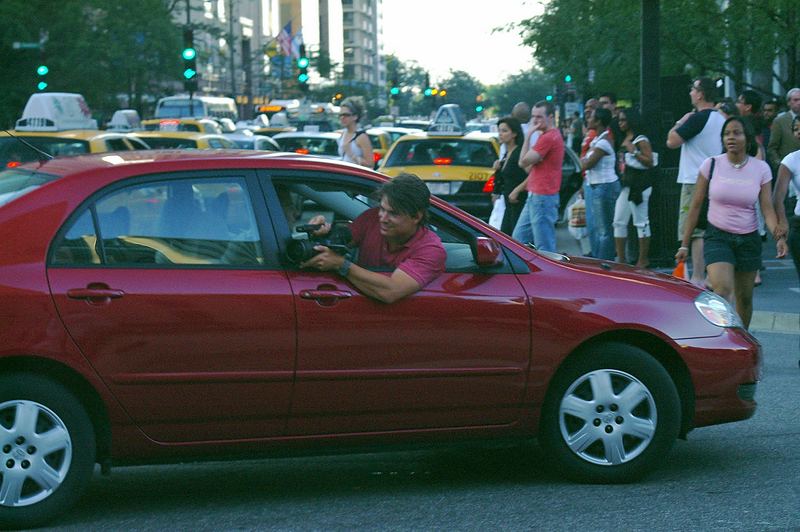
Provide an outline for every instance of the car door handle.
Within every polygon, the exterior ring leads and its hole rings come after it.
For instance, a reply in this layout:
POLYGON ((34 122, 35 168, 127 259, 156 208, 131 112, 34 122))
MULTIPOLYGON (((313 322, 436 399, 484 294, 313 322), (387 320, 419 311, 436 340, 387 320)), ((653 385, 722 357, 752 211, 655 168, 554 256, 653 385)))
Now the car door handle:
POLYGON ((67 290, 66 295, 71 299, 86 300, 92 302, 100 302, 100 301, 120 298, 124 296, 124 291, 121 290, 111 289, 107 287, 94 287, 90 286, 85 288, 77 288, 67 290))
POLYGON ((352 297, 352 293, 348 291, 336 290, 312 290, 306 289, 300 291, 300 297, 303 299, 309 299, 321 301, 322 300, 331 300, 346 299, 352 297))

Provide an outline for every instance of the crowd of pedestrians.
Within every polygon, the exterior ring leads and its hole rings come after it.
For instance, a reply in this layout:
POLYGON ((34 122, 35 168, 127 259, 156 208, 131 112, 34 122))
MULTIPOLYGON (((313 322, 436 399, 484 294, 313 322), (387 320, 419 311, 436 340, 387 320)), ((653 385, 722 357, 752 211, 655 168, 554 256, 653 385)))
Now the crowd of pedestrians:
POLYGON ((764 101, 758 92, 744 89, 735 100, 718 98, 714 80, 700 76, 688 87, 692 110, 678 120, 666 135, 666 145, 660 148, 652 142, 637 110, 617 107, 617 97, 608 91, 586 101, 582 116, 577 112, 556 126, 554 105, 544 100, 529 108, 522 102, 515 106, 513 115, 497 121, 504 153, 495 165, 498 187, 495 194, 512 207, 502 222, 501 230, 546 251, 555 251, 555 224, 558 213, 561 165, 566 144, 578 154, 584 178, 582 192, 585 205, 590 257, 627 262, 626 247, 631 219, 638 238, 638 257, 630 261, 641 267, 648 267, 651 231, 648 212, 659 161, 659 149, 680 149, 677 181, 681 186, 679 206, 676 261, 691 260, 691 283, 713 290, 735 304, 746 325, 751 318, 753 289, 761 283, 761 249, 768 230, 776 244, 776 257, 791 253, 800 279, 800 204, 794 205, 800 184, 800 88, 791 89, 786 96, 787 111, 780 113, 781 106, 777 100, 764 101), (524 119, 530 108, 530 119, 524 119))

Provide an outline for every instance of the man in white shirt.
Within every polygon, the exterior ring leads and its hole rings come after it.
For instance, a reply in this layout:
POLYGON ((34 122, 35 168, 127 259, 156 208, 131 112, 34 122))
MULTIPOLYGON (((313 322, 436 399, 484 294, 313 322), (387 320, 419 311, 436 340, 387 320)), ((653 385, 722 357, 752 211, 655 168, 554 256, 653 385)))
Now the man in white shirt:
MULTIPOLYGON (((681 147, 678 182, 682 184, 678 228, 678 240, 682 239, 683 231, 695 186, 700 165, 709 157, 722 153, 721 131, 725 118, 714 109, 716 90, 713 80, 705 76, 693 81, 689 94, 695 111, 688 113, 678 120, 668 134, 667 147, 673 149, 681 147)), ((703 229, 695 228, 691 242, 692 272, 691 281, 700 287, 704 286, 705 272, 705 261, 703 255, 703 229)))

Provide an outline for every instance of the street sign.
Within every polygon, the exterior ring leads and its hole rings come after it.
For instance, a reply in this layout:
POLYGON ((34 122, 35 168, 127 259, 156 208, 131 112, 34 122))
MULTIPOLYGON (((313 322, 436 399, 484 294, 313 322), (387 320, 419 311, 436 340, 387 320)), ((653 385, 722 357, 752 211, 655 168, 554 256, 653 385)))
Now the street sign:
POLYGON ((582 110, 582 105, 578 102, 565 102, 565 114, 569 117, 573 116, 574 113, 577 112, 580 114, 582 110))
POLYGON ((39 49, 41 45, 37 42, 19 42, 15 41, 12 45, 13 49, 39 49))

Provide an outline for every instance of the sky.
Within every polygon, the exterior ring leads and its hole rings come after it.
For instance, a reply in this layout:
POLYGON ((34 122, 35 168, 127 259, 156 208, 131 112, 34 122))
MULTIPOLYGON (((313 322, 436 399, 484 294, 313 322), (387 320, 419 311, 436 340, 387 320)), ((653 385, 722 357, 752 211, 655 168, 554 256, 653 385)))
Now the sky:
POLYGON ((521 40, 516 31, 491 33, 493 29, 534 16, 542 11, 541 0, 382 0, 384 53, 396 55, 402 62, 414 60, 429 71, 432 83, 447 78, 451 69, 465 71, 486 85, 499 84, 508 76, 533 67, 532 49, 521 45, 521 40))

